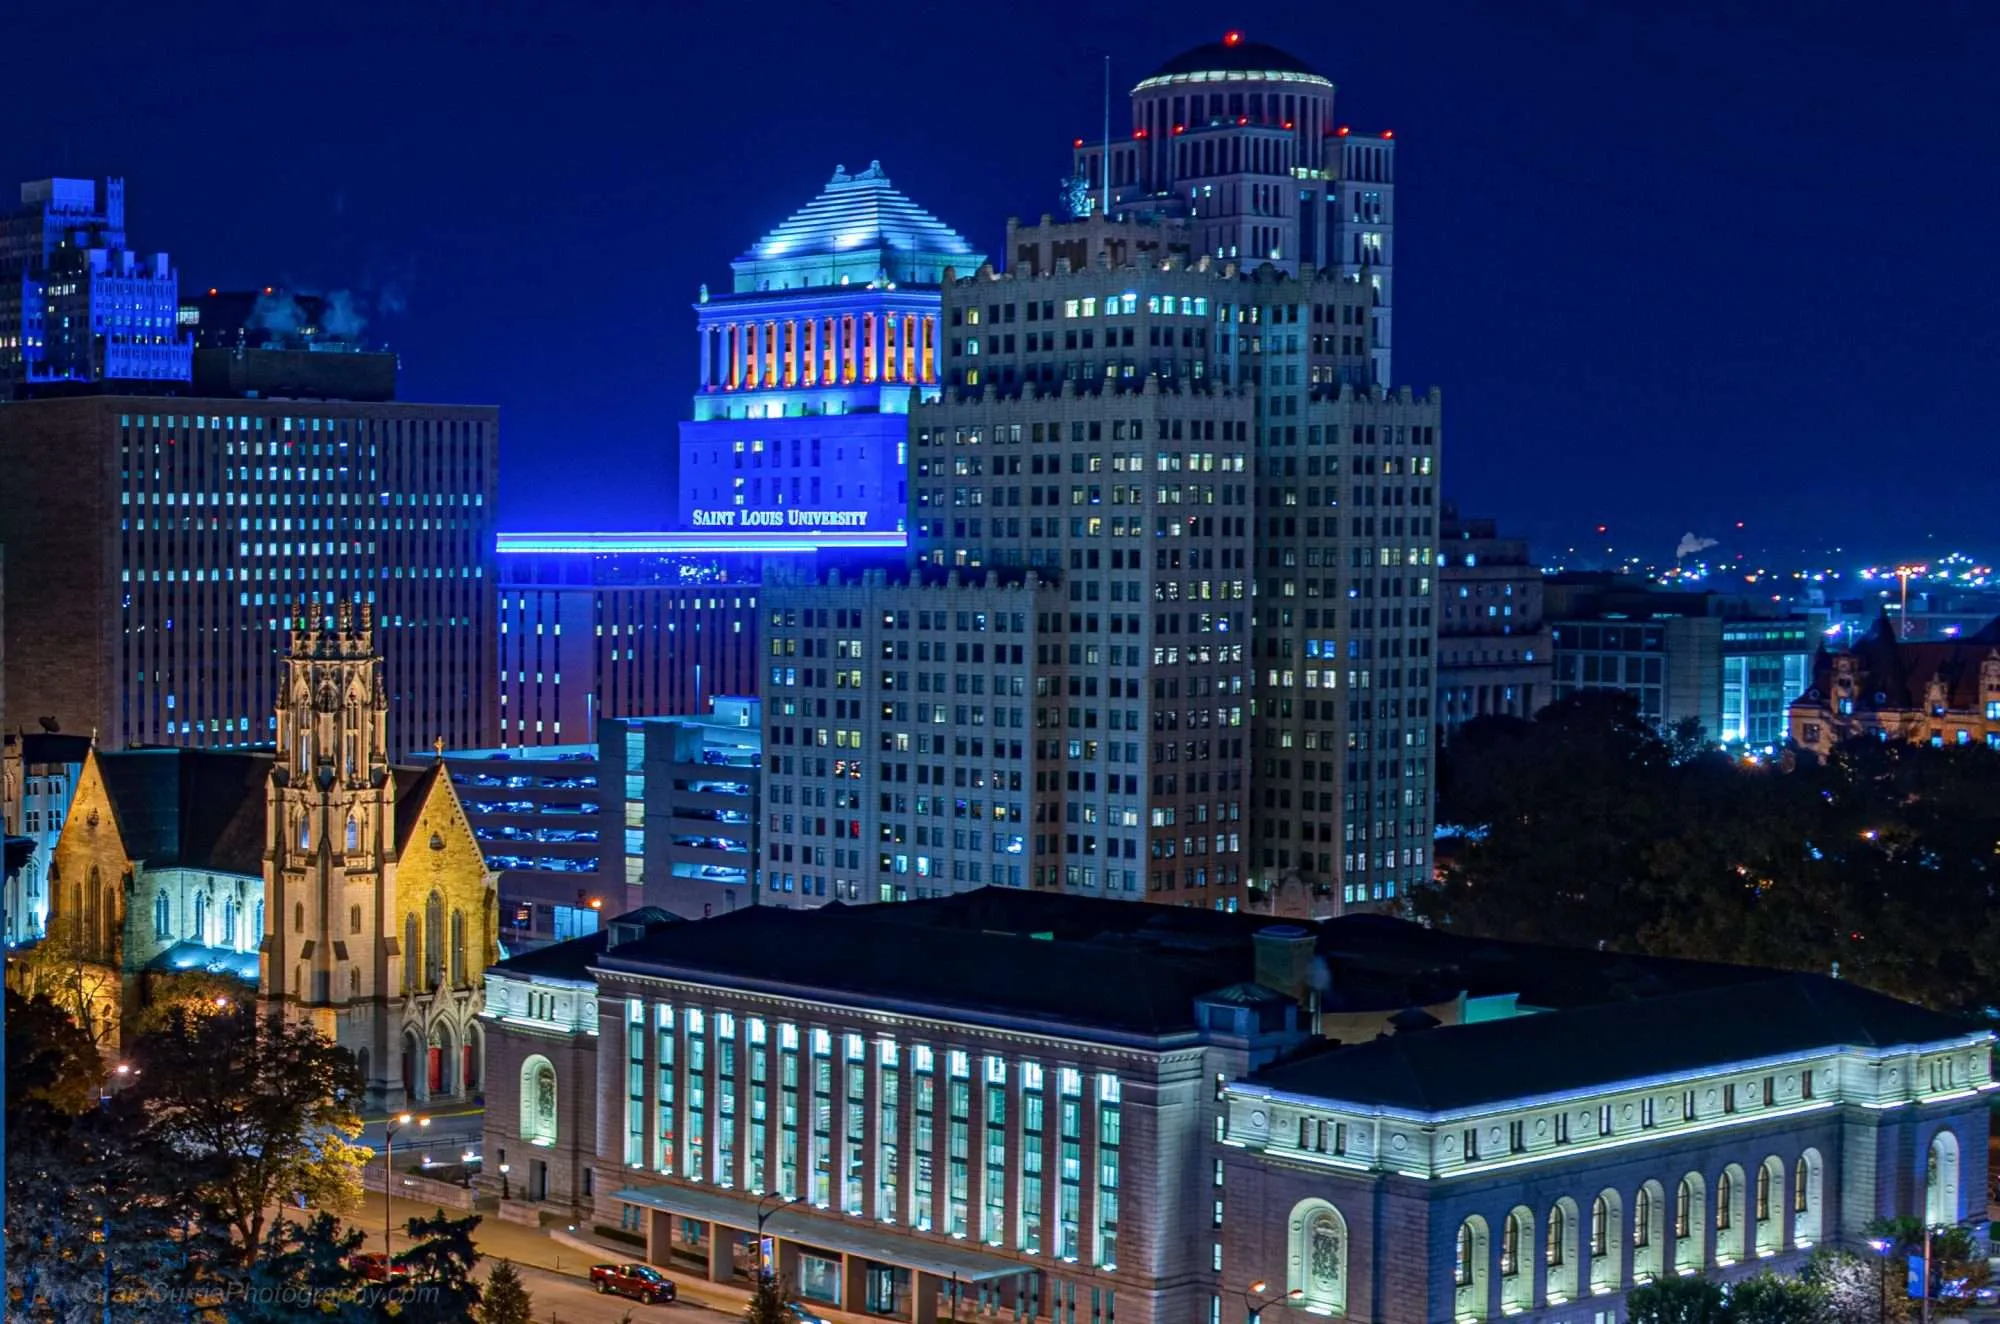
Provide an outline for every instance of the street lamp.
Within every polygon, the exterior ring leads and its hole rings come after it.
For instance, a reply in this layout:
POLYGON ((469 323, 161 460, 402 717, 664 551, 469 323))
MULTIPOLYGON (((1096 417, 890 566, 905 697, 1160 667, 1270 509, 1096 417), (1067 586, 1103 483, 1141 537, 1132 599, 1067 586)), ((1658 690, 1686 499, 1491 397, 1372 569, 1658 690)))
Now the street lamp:
POLYGON ((1878 1321, 1882 1324, 1886 1324, 1886 1314, 1888 1294, 1887 1257, 1894 1244, 1888 1237, 1875 1237, 1869 1239, 1867 1244, 1878 1254, 1878 1277, 1880 1289, 1879 1296, 1878 1321))
POLYGON ((498 1171, 502 1178, 503 1186, 502 1197, 503 1201, 510 1199, 510 1189, 509 1176, 511 1169, 511 1165, 504 1162, 498 1165, 498 1171))
POLYGON ((430 1119, 426 1117, 418 1118, 406 1112, 385 1121, 384 1233, 385 1257, 392 1252, 393 1141, 398 1130, 413 1124, 421 1129, 430 1126, 430 1119))
POLYGON ((1302 1289, 1294 1289, 1284 1292, 1270 1292, 1267 1281, 1261 1279, 1251 1282, 1243 1295, 1246 1307, 1246 1324, 1259 1324, 1262 1310, 1273 1303, 1301 1298, 1304 1294, 1302 1289))
POLYGON ((756 1232, 760 1264, 759 1275, 768 1274, 776 1278, 776 1256, 767 1251, 764 1233, 765 1222, 780 1209, 799 1202, 803 1197, 796 1195, 787 1195, 773 1192, 764 1196, 758 1201, 756 1208, 756 1232), (772 1204, 769 1209, 764 1208, 767 1203, 772 1204))

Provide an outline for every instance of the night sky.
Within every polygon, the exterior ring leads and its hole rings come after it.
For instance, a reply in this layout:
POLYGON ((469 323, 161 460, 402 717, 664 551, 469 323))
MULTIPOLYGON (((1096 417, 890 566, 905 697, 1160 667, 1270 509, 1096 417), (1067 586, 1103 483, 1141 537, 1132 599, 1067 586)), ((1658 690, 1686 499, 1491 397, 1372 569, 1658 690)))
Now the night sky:
POLYGON ((1233 27, 1299 54, 1338 83, 1340 116, 1362 133, 1393 129, 1399 142, 1397 378, 1447 392, 1446 495, 1556 546, 1603 522, 1621 546, 1664 553, 1684 531, 1715 535, 1743 519, 1760 538, 1893 549, 1932 534, 1989 550, 2000 483, 2000 261, 2000 6, 1701 0, 1671 6, 1569 2, 1202 5, 1187 3, 641 3, 637 0, 110 3, 22 6, 9 15, 8 130, 0 139, 0 180, 123 174, 135 246, 174 253, 185 293, 211 286, 354 290, 404 364, 404 398, 502 405, 504 528, 659 527, 670 504, 666 464, 696 371, 690 306, 702 281, 726 289, 729 260, 819 189, 834 167, 880 159, 898 188, 993 252, 1007 216, 1053 211, 1073 137, 1100 131, 1102 55, 1114 57, 1114 132, 1128 131, 1123 93, 1162 60, 1233 27))

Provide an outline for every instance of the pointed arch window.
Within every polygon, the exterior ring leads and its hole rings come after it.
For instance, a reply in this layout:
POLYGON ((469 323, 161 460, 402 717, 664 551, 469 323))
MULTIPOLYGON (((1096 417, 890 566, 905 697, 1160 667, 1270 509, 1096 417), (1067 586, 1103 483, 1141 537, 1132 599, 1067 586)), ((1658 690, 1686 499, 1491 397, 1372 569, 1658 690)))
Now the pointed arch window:
POLYGON ((172 938, 171 900, 164 890, 155 895, 154 918, 155 937, 159 940, 166 940, 172 938))
POLYGON ((193 914, 193 922, 190 936, 195 942, 205 944, 208 940, 208 898, 206 894, 198 892, 194 897, 193 914))
POLYGON ((359 825, 357 817, 350 813, 345 823, 345 851, 354 852, 359 848, 359 825))
POLYGON ((222 906, 221 929, 217 939, 217 945, 239 950, 241 945, 239 928, 240 908, 234 897, 225 897, 222 906))
POLYGON ((442 896, 434 890, 427 900, 425 919, 424 981, 422 988, 433 989, 439 986, 443 980, 445 956, 444 909, 442 896))
POLYGON ((311 826, 309 816, 301 815, 297 825, 297 844, 299 849, 304 850, 309 849, 311 845, 311 826))
POLYGON ((414 991, 419 985, 421 950, 419 944, 420 936, 419 921, 415 913, 406 916, 404 931, 403 953, 404 961, 403 967, 404 973, 403 983, 405 991, 414 991))
POLYGON ((453 909, 450 919, 450 973, 453 986, 464 986, 467 981, 466 921, 463 910, 453 909))

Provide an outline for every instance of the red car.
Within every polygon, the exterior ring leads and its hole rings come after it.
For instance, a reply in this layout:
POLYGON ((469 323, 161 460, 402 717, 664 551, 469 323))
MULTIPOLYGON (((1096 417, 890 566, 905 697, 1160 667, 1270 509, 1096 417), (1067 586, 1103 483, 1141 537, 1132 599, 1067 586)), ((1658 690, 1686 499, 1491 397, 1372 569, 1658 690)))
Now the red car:
POLYGON ((350 1256, 348 1261, 349 1267, 359 1271, 364 1280, 373 1283, 401 1284, 408 1281, 409 1275, 407 1270, 393 1264, 388 1255, 381 1252, 362 1252, 350 1256))
POLYGON ((670 1303, 676 1300, 675 1284, 658 1271, 644 1264, 598 1264, 590 1269, 590 1278, 598 1293, 620 1295, 650 1304, 670 1303))

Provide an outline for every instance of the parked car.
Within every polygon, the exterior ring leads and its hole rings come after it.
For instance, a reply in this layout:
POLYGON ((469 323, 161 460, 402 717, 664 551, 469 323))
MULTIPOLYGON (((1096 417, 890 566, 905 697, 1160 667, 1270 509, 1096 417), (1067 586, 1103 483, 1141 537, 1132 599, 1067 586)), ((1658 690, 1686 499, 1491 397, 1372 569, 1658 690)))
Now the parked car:
POLYGON ((598 1293, 624 1296, 650 1304, 668 1303, 676 1300, 675 1284, 657 1270, 642 1264, 597 1264, 590 1269, 590 1279, 598 1293))
POLYGON ((365 1281, 373 1283, 400 1284, 409 1280, 408 1270, 394 1264, 388 1255, 382 1252, 361 1252, 350 1256, 348 1260, 349 1267, 359 1272, 365 1281))
POLYGON ((786 1302, 786 1315, 797 1324, 830 1324, 826 1318, 816 1313, 802 1302, 793 1300, 786 1302))

